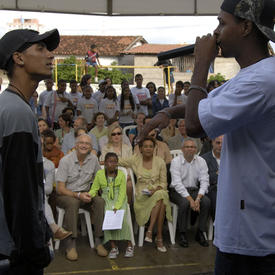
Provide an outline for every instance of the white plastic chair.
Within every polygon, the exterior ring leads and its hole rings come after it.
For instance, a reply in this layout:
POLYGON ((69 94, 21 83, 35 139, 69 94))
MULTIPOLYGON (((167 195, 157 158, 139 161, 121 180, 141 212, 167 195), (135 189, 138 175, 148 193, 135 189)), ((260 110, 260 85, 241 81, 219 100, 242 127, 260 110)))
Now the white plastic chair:
POLYGON ((213 220, 211 216, 210 216, 209 220, 208 229, 208 240, 213 240, 214 226, 213 220))
MULTIPOLYGON (((91 249, 92 248, 94 248, 94 241, 92 229, 91 222, 90 214, 89 211, 79 208, 79 210, 78 214, 84 214, 85 219, 88 233, 89 241, 91 249)), ((58 219, 58 223, 57 223, 59 227, 62 227, 65 213, 65 210, 62 208, 57 207, 58 219)), ((56 240, 55 245, 55 250, 58 250, 60 245, 60 240, 56 240)), ((82 235, 84 230, 83 226, 83 222, 81 222, 82 230, 82 235)))
POLYGON ((171 150, 170 153, 172 156, 172 158, 176 158, 175 157, 182 154, 182 151, 180 150, 171 150))
POLYGON ((177 220, 178 216, 178 207, 175 203, 171 202, 170 202, 172 210, 173 225, 173 229, 174 239, 176 236, 177 220))

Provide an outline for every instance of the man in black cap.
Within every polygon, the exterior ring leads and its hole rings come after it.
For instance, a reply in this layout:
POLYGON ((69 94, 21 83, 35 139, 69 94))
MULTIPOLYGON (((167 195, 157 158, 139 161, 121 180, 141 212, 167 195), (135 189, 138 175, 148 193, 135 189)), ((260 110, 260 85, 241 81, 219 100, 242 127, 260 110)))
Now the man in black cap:
POLYGON ((41 80, 52 77, 53 57, 52 51, 59 45, 59 34, 56 29, 40 35, 34 30, 14 30, 7 33, 0 39, 0 69, 6 70, 9 80, 9 86, 0 96, 0 156, 2 160, 1 173, 3 177, 3 181, 0 187, 0 199, 3 203, 0 213, 1 224, 0 229, 0 259, 9 259, 10 263, 8 274, 43 274, 43 268, 49 264, 51 259, 48 243, 50 235, 44 215, 44 203, 43 166, 37 122, 29 104, 29 100, 41 80))
POLYGON ((218 188, 215 225, 215 238, 214 243, 217 248, 215 274, 246 275, 275 274, 275 164, 274 160, 275 150, 275 57, 269 57, 268 43, 269 39, 275 42, 274 22, 275 8, 275 0, 224 0, 218 18, 219 24, 214 33, 197 39, 195 49, 195 65, 186 105, 178 106, 163 110, 145 126, 143 137, 154 127, 162 128, 167 126, 170 118, 185 117, 187 135, 195 137, 201 137, 206 135, 212 138, 224 134, 218 182, 218 188), (241 68, 240 72, 233 78, 214 90, 208 95, 206 89, 208 70, 217 55, 219 49, 224 57, 234 57, 241 68))

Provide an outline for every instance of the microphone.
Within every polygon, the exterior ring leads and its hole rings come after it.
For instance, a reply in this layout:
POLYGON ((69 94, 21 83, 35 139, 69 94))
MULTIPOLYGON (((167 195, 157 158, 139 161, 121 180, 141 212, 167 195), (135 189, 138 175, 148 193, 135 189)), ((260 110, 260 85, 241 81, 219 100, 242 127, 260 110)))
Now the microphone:
POLYGON ((160 52, 157 56, 159 61, 165 60, 178 57, 185 56, 190 54, 194 52, 195 44, 194 44, 178 48, 171 50, 163 52, 160 52))

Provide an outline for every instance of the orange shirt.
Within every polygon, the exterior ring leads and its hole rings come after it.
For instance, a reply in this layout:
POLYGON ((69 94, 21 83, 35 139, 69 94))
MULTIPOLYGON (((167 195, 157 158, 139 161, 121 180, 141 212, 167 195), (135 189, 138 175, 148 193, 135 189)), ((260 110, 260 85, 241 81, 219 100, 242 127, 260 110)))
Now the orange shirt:
POLYGON ((43 156, 50 160, 54 163, 55 167, 55 168, 59 168, 58 167, 60 159, 64 156, 64 153, 59 149, 55 146, 54 146, 52 151, 48 152, 50 151, 44 151, 43 149, 43 156))

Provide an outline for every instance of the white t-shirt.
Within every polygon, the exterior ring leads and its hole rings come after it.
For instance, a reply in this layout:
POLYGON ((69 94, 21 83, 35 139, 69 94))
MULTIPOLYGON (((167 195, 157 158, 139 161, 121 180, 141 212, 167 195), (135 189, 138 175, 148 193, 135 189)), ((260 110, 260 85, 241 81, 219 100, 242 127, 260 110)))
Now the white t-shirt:
MULTIPOLYGON (((144 87, 140 88, 140 89, 136 87, 132 87, 134 88, 131 88, 131 92, 133 96, 134 100, 136 104, 140 104, 140 101, 143 101, 147 99, 151 99, 150 93, 148 89, 144 87)), ((140 105, 139 112, 143 112, 147 117, 148 114, 148 106, 146 105, 140 105)))
POLYGON ((105 114, 109 119, 114 117, 116 111, 119 111, 118 101, 117 100, 115 101, 112 99, 105 98, 103 99, 102 99, 100 104, 99 107, 99 112, 101 112, 105 114))
POLYGON ((84 98, 86 97, 81 97, 79 101, 77 106, 77 110, 81 112, 81 115, 85 117, 88 123, 91 123, 93 119, 94 115, 94 114, 98 112, 98 105, 96 101, 92 97, 89 99, 84 98))

